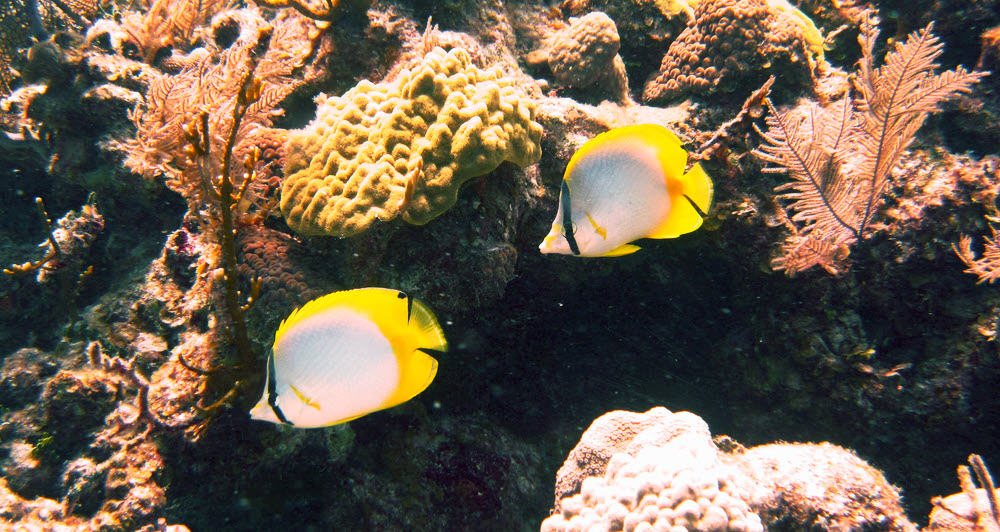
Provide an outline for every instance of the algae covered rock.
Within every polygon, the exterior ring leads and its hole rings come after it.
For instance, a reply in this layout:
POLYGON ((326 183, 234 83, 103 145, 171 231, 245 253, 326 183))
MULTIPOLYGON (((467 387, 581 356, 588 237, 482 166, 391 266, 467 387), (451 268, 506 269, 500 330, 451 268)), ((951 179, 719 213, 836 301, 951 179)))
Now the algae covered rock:
POLYGON ((376 219, 387 221, 401 215, 408 222, 421 225, 440 215, 455 203, 459 186, 467 180, 493 171, 504 160, 524 167, 536 163, 540 157, 541 126, 534 121, 534 106, 499 69, 481 70, 472 65, 468 52, 458 47, 447 52, 437 47, 391 82, 376 84, 364 81, 340 97, 332 97, 320 102, 315 121, 289 137, 280 206, 288 225, 300 233, 351 236, 366 230, 376 219))

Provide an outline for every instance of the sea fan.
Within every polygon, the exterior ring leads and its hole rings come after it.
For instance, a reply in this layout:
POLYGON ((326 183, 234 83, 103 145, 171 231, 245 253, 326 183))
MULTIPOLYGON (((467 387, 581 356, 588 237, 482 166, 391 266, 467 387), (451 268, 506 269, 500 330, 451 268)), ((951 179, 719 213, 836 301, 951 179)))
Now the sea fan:
POLYGON ((871 59, 878 34, 876 15, 870 11, 863 19, 859 40, 863 55, 854 79, 856 97, 852 100, 845 98, 824 108, 813 102, 806 102, 785 113, 779 113, 768 99, 767 132, 759 131, 766 141, 753 153, 770 165, 763 171, 787 173, 793 180, 775 188, 779 199, 787 201, 793 234, 783 244, 781 254, 772 261, 772 266, 791 275, 817 265, 832 273, 844 271, 850 246, 869 234, 871 221, 890 181, 890 173, 929 113, 938 111, 940 103, 960 93, 965 93, 986 73, 965 71, 962 66, 935 76, 936 60, 944 47, 931 33, 932 25, 914 33, 888 53, 883 66, 875 68, 871 59))

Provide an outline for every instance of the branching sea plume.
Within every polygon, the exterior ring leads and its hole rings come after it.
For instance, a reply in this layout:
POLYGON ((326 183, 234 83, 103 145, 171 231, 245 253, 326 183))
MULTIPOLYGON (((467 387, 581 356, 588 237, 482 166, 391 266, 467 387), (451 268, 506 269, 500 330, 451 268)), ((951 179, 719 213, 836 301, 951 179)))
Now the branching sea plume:
POLYGON ((198 38, 206 23, 216 14, 232 7, 236 4, 236 0, 140 0, 137 11, 130 11, 122 15, 121 26, 129 38, 129 43, 136 48, 126 51, 135 59, 150 63, 154 61, 155 55, 165 49, 174 48, 187 51, 198 38))
POLYGON ((890 181, 891 172, 929 113, 938 111, 941 103, 960 93, 966 93, 985 73, 967 71, 961 67, 938 74, 934 74, 943 46, 931 32, 932 25, 913 33, 887 53, 884 65, 876 68, 873 63, 873 52, 878 35, 876 15, 870 11, 863 19, 859 40, 863 55, 853 79, 855 97, 842 99, 824 107, 809 101, 781 114, 768 99, 767 132, 757 129, 766 141, 754 153, 769 165, 764 172, 785 173, 793 180, 776 188, 778 198, 787 204, 788 226, 793 232, 783 243, 780 254, 772 260, 772 267, 792 275, 817 265, 834 274, 845 271, 851 245, 871 233, 871 223, 890 181))
MULTIPOLYGON (((162 74, 151 82, 144 102, 130 116, 137 129, 135 137, 110 143, 110 147, 125 154, 124 165, 133 172, 151 179, 163 179, 169 187, 195 202, 210 184, 202 182, 198 168, 185 151, 185 129, 203 109, 208 112, 209 133, 213 146, 223 146, 232 126, 232 112, 244 76, 248 67, 247 58, 266 50, 255 64, 254 76, 261 81, 261 95, 247 110, 237 138, 236 149, 241 152, 256 143, 254 132, 271 125, 275 117, 281 114, 280 103, 299 86, 314 78, 316 73, 302 74, 303 65, 314 53, 310 30, 312 22, 287 9, 271 21, 266 21, 255 8, 246 8, 228 14, 239 34, 227 48, 191 53, 191 66, 174 75, 162 74), (266 43, 261 39, 266 31, 266 43)), ((213 150, 212 173, 217 175, 221 162, 221 153, 213 150)))

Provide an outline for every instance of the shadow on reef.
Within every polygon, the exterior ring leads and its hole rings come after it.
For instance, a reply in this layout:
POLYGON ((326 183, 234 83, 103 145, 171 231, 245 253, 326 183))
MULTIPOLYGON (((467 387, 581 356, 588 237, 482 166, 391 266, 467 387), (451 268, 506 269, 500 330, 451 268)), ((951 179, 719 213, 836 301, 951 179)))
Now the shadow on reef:
MULTIPOLYGON (((533 256, 525 258, 500 304, 456 320, 448 329, 454 347, 426 398, 455 413, 486 412, 489 418, 527 439, 557 437, 556 445, 565 453, 590 420, 611 409, 642 411, 656 405, 699 412, 719 434, 727 434, 748 445, 772 442, 777 434, 787 441, 830 441, 853 449, 885 472, 890 481, 902 487, 910 516, 927 516, 930 498, 954 481, 951 467, 927 467, 929 455, 935 463, 960 463, 973 451, 996 457, 1000 444, 994 430, 999 399, 991 392, 1000 382, 995 346, 969 327, 991 302, 949 255, 930 262, 910 260, 891 272, 869 255, 879 243, 859 247, 853 273, 838 278, 815 272, 793 279, 759 270, 754 259, 739 261, 716 245, 705 245, 713 236, 698 233, 614 262, 533 256)), ((740 239, 739 227, 727 227, 726 239, 740 239)))
POLYGON ((177 501, 166 511, 171 520, 184 522, 193 530, 327 530, 351 524, 351 528, 388 531, 419 530, 468 530, 499 531, 532 530, 537 516, 545 513, 550 505, 551 490, 532 479, 540 467, 559 458, 553 455, 542 461, 536 452, 480 416, 440 417, 431 409, 409 404, 376 417, 326 429, 304 431, 249 421, 241 414, 220 417, 205 434, 197 449, 186 449, 177 461, 183 463, 171 480, 170 492, 177 501), (335 494, 336 505, 317 493, 335 494))

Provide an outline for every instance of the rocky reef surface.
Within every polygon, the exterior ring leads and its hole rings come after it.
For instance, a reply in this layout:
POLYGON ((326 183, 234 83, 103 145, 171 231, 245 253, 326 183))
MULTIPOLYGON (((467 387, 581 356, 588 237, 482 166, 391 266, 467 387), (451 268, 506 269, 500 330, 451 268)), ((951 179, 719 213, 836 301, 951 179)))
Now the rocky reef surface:
POLYGON ((130 2, 23 0, 0 8, 0 427, 0 527, 31 530, 553 530, 996 530, 999 524, 986 465, 1000 463, 998 322, 1000 146, 998 89, 1000 6, 996 1, 568 0, 556 5, 530 1, 143 0, 130 2), (395 287, 423 300, 437 313, 451 345, 431 386, 411 402, 342 425, 307 431, 252 421, 246 412, 260 396, 268 350, 280 321, 302 303, 331 291, 365 286, 395 287), (672 129, 715 183, 715 200, 701 229, 680 238, 650 242, 632 256, 588 259, 538 253, 555 214, 564 170, 576 149, 605 130, 642 122, 672 129), (887 119, 899 134, 871 148, 869 123, 887 119), (802 175, 822 175, 834 184, 809 185, 802 175), (900 58, 916 58, 921 68, 902 71, 900 58))

